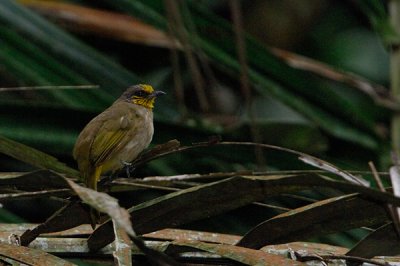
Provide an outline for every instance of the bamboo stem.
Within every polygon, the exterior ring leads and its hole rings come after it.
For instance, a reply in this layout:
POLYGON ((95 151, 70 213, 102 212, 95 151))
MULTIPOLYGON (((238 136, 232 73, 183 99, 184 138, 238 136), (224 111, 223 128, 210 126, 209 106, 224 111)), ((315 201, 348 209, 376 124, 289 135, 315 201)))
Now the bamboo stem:
MULTIPOLYGON (((391 46, 390 65, 390 76, 391 90, 393 97, 399 101, 400 99, 400 47, 398 44, 394 44, 391 46)), ((400 146, 400 113, 397 112, 393 114, 392 121, 391 131, 392 143, 392 147, 395 153, 399 154, 400 146)), ((393 29, 400 35, 400 0, 390 0, 389 3, 389 7, 390 19, 393 29)))

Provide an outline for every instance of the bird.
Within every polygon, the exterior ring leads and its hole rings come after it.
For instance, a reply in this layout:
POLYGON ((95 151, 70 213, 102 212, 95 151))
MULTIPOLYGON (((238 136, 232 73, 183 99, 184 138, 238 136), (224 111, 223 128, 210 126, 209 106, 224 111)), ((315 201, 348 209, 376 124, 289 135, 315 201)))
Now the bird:
POLYGON ((156 98, 167 93, 156 90, 150 85, 144 84, 132 85, 108 108, 91 120, 80 133, 74 146, 73 153, 73 157, 77 162, 81 177, 88 188, 97 190, 97 184, 102 174, 107 173, 113 174, 122 169, 135 159, 151 143, 154 131, 153 120, 153 110, 156 98))

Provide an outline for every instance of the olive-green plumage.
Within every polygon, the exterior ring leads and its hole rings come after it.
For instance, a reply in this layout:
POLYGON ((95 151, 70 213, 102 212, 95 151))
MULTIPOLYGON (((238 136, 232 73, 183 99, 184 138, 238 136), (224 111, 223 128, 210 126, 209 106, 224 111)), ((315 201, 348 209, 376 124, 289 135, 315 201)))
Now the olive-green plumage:
POLYGON ((73 155, 77 162, 83 180, 89 188, 97 190, 97 183, 102 173, 113 173, 123 168, 128 163, 135 159, 151 142, 154 130, 153 127, 153 109, 155 98, 164 93, 160 91, 156 91, 149 85, 140 84, 128 88, 111 106, 89 122, 80 134, 75 144, 73 155))

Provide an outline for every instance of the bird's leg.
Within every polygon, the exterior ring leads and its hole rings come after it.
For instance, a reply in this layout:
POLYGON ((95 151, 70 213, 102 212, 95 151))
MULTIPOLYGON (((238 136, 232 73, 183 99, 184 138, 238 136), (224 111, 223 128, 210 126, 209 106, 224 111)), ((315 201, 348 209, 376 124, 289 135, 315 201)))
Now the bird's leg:
POLYGON ((134 165, 133 164, 129 162, 121 161, 121 162, 124 166, 126 171, 127 177, 130 178, 131 176, 131 171, 132 173, 135 169, 134 165))
POLYGON ((110 173, 110 174, 99 181, 99 185, 105 186, 103 185, 109 185, 115 177, 116 176, 116 172, 114 172, 110 173))

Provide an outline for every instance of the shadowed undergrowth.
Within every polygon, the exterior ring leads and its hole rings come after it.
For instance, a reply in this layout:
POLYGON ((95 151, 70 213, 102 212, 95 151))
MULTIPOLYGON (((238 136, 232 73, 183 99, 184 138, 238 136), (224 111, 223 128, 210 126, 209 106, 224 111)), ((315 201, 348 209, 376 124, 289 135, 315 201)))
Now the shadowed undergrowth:
MULTIPOLYGON (((299 245, 314 238, 362 227, 367 236, 350 250, 338 249, 337 256, 348 255, 348 260, 363 261, 378 255, 383 256, 395 255, 400 251, 391 247, 399 245, 392 221, 387 211, 386 206, 400 206, 400 200, 391 193, 374 189, 347 178, 354 175, 315 157, 289 149, 265 144, 232 142, 220 142, 215 139, 190 146, 181 146, 176 140, 154 147, 133 162, 136 167, 174 153, 182 153, 188 149, 211 148, 218 146, 256 146, 267 150, 276 149, 295 155, 304 161, 318 160, 320 168, 330 170, 321 172, 307 171, 294 173, 244 172, 197 174, 151 177, 136 179, 119 178, 100 183, 99 192, 84 188, 70 178, 71 169, 55 161, 44 168, 43 164, 48 156, 24 145, 15 142, 11 149, 5 137, 0 143, 1 151, 43 169, 28 173, 5 175, 0 180, 1 189, 8 192, 2 194, 0 200, 5 203, 51 197, 64 205, 40 225, 26 224, 17 228, 15 224, 2 224, 3 243, 12 234, 16 243, 32 248, 26 251, 26 247, 15 247, 12 252, 8 251, 7 257, 31 263, 28 258, 20 258, 18 254, 25 252, 34 254, 48 266, 56 260, 61 266, 63 256, 74 257, 88 256, 107 263, 112 257, 122 265, 126 262, 144 257, 161 265, 177 265, 190 262, 199 258, 206 264, 235 261, 250 265, 278 265, 283 264, 296 265, 305 260, 315 260, 314 249, 319 248, 318 256, 327 256, 334 247, 314 244, 313 248, 302 254, 288 248, 282 256, 282 244, 299 245), (211 219, 238 209, 249 208, 256 205, 259 212, 277 210, 280 214, 271 216, 252 227, 242 236, 215 232, 175 229, 203 219, 211 219), (330 191, 321 199, 292 208, 274 205, 272 199, 277 196, 294 197, 303 191, 330 191), (136 193, 163 189, 164 195, 124 208, 119 206, 118 198, 135 197, 136 193), (101 223, 94 230, 89 227, 90 221, 89 209, 86 203, 102 213, 101 223), (376 236, 384 233, 385 240, 376 241, 376 236), (60 256, 60 259, 47 254, 49 253, 60 256), (20 150, 18 154, 12 153, 16 149, 20 150), (218 255, 218 260, 210 254, 218 255)), ((363 180, 362 176, 356 175, 357 180, 363 180)))

